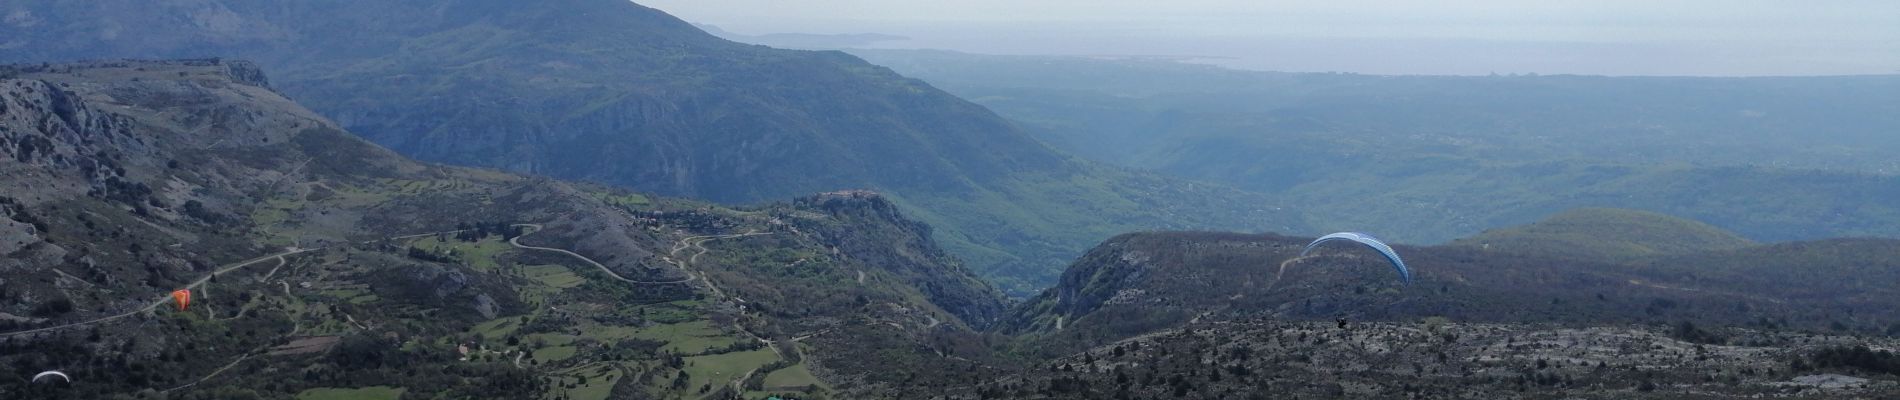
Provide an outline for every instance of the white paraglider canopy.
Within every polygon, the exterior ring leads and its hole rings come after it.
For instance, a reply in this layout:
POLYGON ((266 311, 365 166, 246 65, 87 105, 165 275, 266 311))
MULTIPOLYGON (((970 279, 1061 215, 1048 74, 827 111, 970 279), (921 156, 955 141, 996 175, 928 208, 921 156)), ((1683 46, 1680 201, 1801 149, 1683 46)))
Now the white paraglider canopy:
POLYGON ((32 382, 37 383, 49 377, 57 377, 69 383, 72 381, 66 373, 54 370, 56 371, 47 371, 39 373, 31 379, 32 382))

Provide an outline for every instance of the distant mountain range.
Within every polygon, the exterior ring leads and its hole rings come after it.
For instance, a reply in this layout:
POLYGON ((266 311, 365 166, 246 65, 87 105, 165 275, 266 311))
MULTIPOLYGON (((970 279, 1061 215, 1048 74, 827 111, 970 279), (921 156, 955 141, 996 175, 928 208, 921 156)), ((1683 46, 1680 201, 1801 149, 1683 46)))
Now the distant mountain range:
POLYGON ((1528 223, 1550 214, 1587 206, 1637 209, 1697 219, 1757 241, 1810 240, 1844 236, 1900 237, 1900 209, 1889 199, 1900 196, 1900 127, 1900 75, 1870 76, 1726 78, 1558 76, 1392 76, 1242 71, 1156 60, 978 55, 939 51, 851 50, 855 54, 991 107, 1054 147, 1100 161, 1265 193, 1302 212, 1308 226, 1323 230, 1365 230, 1402 243, 1441 243, 1494 228, 1528 223))
POLYGON ((1057 153, 985 108, 843 53, 783 50, 725 41, 657 10, 617 0, 553 0, 528 5, 500 0, 417 2, 326 0, 268 4, 225 0, 150 1, 114 0, 95 2, 38 2, 5 6, 0 61, 23 62, 102 58, 230 57, 253 60, 271 70, 276 88, 354 133, 418 159, 610 184, 646 192, 742 204, 839 189, 872 189, 941 231, 935 236, 946 248, 1010 292, 1023 296, 1052 282, 1061 265, 1093 243, 1120 232, 1142 229, 1211 229, 1304 231, 1296 214, 1261 195, 1104 166, 1057 153))

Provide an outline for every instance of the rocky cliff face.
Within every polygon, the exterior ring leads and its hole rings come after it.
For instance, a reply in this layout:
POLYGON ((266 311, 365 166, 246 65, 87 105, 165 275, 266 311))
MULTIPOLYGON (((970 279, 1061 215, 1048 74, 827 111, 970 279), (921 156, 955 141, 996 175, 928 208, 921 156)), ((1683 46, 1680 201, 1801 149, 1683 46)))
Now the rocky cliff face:
POLYGON ((874 192, 862 191, 830 192, 796 200, 796 204, 822 211, 830 215, 837 222, 805 225, 828 246, 840 252, 853 255, 871 267, 879 269, 899 279, 899 283, 917 288, 931 302, 973 327, 980 329, 987 327, 1002 315, 1005 305, 1002 293, 962 267, 961 263, 941 250, 933 239, 931 227, 904 216, 895 205, 874 192))
MULTIPOLYGON (((256 203, 247 197, 288 173, 300 172, 281 163, 298 150, 289 147, 296 139, 328 135, 345 143, 368 145, 330 128, 302 109, 266 110, 257 105, 283 100, 263 86, 264 77, 253 65, 212 60, 180 61, 108 61, 71 64, 0 66, 0 153, 0 187, 4 187, 5 218, 0 227, 0 269, 9 273, 3 286, 16 290, 22 301, 1 306, 16 314, 35 307, 32 303, 67 297, 82 286, 97 286, 109 294, 121 294, 172 281, 209 265, 228 252, 248 252, 253 244, 245 232, 226 230, 243 226, 239 218, 256 203), (56 285, 30 284, 46 278, 56 285)), ((329 160, 361 167, 391 162, 393 153, 369 151, 352 160, 329 160)), ((83 306, 109 300, 97 294, 72 300, 83 306)))

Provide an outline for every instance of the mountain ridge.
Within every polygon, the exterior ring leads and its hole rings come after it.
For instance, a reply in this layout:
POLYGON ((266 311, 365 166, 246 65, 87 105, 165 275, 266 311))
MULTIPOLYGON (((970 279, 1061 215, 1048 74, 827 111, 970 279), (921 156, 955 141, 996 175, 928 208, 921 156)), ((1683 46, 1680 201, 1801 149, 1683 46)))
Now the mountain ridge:
POLYGON ((1878 334, 1900 316, 1880 310, 1890 289, 1862 283, 1841 286, 1841 281, 1878 282, 1900 272, 1887 258, 1900 253, 1900 239, 1843 239, 1772 244, 1636 257, 1613 255, 1585 258, 1576 253, 1490 250, 1471 245, 1395 246, 1415 275, 1412 285, 1403 285, 1380 256, 1351 251, 1299 257, 1310 238, 1211 232, 1145 232, 1120 235, 1093 249, 1066 271, 1060 284, 1014 307, 998 326, 999 332, 1018 336, 1020 350, 1033 354, 1058 354, 1192 323, 1249 318, 1326 321, 1336 317, 1380 321, 1437 317, 1459 322, 1501 323, 1622 324, 1691 321, 1699 325, 1837 329, 1878 334), (1852 311, 1815 313, 1844 307, 1852 311))
POLYGON ((119 0, 93 3, 32 3, 9 8, 19 22, 0 25, 0 34, 12 38, 0 61, 94 58, 212 56, 250 58, 271 69, 278 88, 351 131, 417 159, 479 166, 615 185, 652 193, 742 204, 849 188, 869 188, 890 194, 900 205, 943 231, 938 240, 975 269, 1013 294, 1027 293, 1053 279, 1063 261, 1114 232, 1136 229, 1296 229, 1300 218, 1263 195, 1094 164, 1053 151, 989 110, 843 52, 782 50, 721 40, 658 10, 614 0, 564 0, 531 8, 495 0, 459 0, 432 4, 336 0, 265 5, 221 0, 174 0, 156 4, 119 0), (103 35, 116 29, 140 35, 103 35), (1174 206, 1194 202, 1218 207, 1174 206))
POLYGON ((1478 235, 1453 241, 1451 245, 1479 246, 1487 250, 1506 251, 1526 251, 1537 254, 1620 259, 1738 249, 1753 246, 1754 242, 1702 222, 1645 211, 1604 208, 1581 208, 1557 213, 1533 224, 1488 230, 1478 235), (1524 246, 1531 249, 1516 250, 1524 246))
POLYGON ((238 60, 185 60, 0 66, 0 223, 0 373, 29 376, 43 369, 63 368, 85 385, 62 387, 0 381, 0 391, 107 399, 153 389, 211 395, 240 391, 283 397, 351 382, 460 396, 538 397, 590 379, 621 396, 756 390, 736 372, 722 376, 689 365, 728 365, 717 360, 743 357, 760 376, 783 368, 824 371, 814 380, 846 393, 882 393, 904 380, 864 360, 906 366, 955 348, 967 363, 993 359, 986 347, 968 345, 1003 307, 1003 295, 936 247, 927 229, 880 197, 841 201, 817 194, 750 208, 730 208, 600 186, 412 161, 351 134, 271 90, 255 66, 238 60), (193 291, 192 307, 174 307, 163 294, 182 288, 193 291), (573 372, 584 363, 613 366, 606 372, 573 372), (891 348, 863 349, 864 340, 892 344, 891 348))

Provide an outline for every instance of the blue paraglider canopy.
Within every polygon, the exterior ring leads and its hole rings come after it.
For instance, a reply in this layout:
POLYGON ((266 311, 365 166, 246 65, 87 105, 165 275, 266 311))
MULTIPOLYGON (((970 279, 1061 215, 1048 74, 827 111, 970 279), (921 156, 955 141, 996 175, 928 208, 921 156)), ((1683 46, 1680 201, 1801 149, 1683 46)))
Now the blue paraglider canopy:
POLYGON ((1371 235, 1355 232, 1340 232, 1321 237, 1305 247, 1300 256, 1303 257, 1325 243, 1335 241, 1351 241, 1373 249, 1382 254, 1393 266, 1400 275, 1402 281, 1408 285, 1411 281, 1411 275, 1408 268, 1392 248, 1371 235))

